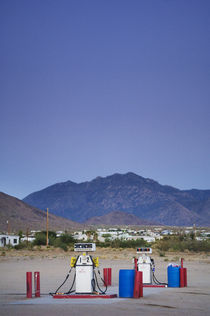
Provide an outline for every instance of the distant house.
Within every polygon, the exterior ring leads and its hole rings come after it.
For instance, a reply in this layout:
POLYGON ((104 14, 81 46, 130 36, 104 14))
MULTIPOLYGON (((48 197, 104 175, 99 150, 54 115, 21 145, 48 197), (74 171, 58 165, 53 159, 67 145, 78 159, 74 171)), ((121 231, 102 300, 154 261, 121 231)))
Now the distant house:
POLYGON ((74 234, 73 237, 74 239, 83 241, 87 241, 88 240, 88 236, 84 233, 82 232, 78 232, 74 234))
POLYGON ((141 240, 142 239, 145 241, 150 242, 148 243, 155 242, 155 237, 149 236, 141 236, 141 240))
POLYGON ((168 230, 163 230, 162 232, 161 230, 161 235, 172 235, 173 234, 172 231, 168 230))
POLYGON ((4 247, 8 245, 14 246, 19 244, 19 236, 17 235, 7 235, 1 234, 0 237, 0 247, 4 247))
POLYGON ((155 242, 155 238, 150 236, 129 236, 125 239, 128 240, 140 240, 140 239, 144 240, 148 242, 155 242))
POLYGON ((28 236, 23 236, 25 237, 21 238, 21 243, 22 241, 33 242, 35 239, 35 237, 31 236, 26 237, 28 236))
POLYGON ((56 237, 59 237, 65 233, 64 231, 56 231, 56 237))

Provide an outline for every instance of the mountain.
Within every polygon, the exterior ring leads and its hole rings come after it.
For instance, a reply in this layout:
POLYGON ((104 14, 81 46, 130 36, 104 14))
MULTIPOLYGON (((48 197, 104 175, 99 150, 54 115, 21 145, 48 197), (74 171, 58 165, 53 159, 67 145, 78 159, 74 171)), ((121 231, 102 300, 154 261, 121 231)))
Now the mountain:
POLYGON ((69 181, 62 183, 55 184, 40 191, 31 194, 24 199, 25 202, 41 209, 49 208, 52 213, 82 223, 95 216, 101 216, 114 211, 120 211, 125 213, 132 214, 139 218, 165 225, 186 226, 195 224, 201 226, 206 226, 210 225, 210 190, 180 190, 170 186, 162 185, 151 179, 145 178, 130 172, 126 174, 116 174, 106 177, 98 177, 90 182, 76 183, 69 181))
MULTIPOLYGON (((14 197, 8 195, 0 191, 0 219, 1 217, 0 226, 0 231, 4 232, 8 232, 8 226, 7 221, 9 221, 10 232, 17 232, 21 230, 26 233, 27 228, 30 230, 46 230, 46 212, 42 211, 37 208, 29 206, 24 202, 14 197)), ((77 229, 81 228, 81 225, 70 220, 59 217, 49 213, 49 225, 48 223, 49 230, 68 230, 77 229)))
POLYGON ((157 224, 148 221, 139 219, 138 217, 132 214, 125 213, 120 211, 114 211, 107 214, 106 215, 93 217, 89 219, 84 223, 87 225, 110 225, 108 226, 115 225, 148 225, 157 224))

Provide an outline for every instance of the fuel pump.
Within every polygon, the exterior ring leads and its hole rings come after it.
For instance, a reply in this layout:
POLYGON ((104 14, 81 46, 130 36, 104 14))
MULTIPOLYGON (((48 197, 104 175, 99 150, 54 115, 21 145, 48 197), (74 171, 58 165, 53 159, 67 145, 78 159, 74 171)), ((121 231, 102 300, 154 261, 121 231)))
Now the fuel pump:
POLYGON ((88 254, 88 252, 92 252, 96 250, 95 244, 93 243, 76 243, 74 246, 74 250, 77 252, 83 252, 83 254, 77 256, 77 258, 73 257, 71 259, 71 267, 75 267, 76 271, 75 288, 75 293, 78 294, 82 294, 93 293, 95 290, 95 281, 94 268, 99 266, 98 265, 98 257, 94 259, 91 255, 88 254))
POLYGON ((143 272, 143 284, 150 284, 152 283, 153 275, 155 268, 154 260, 149 256, 147 255, 152 253, 152 249, 150 248, 137 248, 137 254, 139 254, 139 257, 137 261, 137 270, 143 272))
POLYGON ((136 271, 141 271, 143 275, 143 284, 152 286, 152 283, 158 286, 164 285, 167 286, 167 283, 162 282, 158 281, 154 273, 155 271, 155 266, 154 259, 153 259, 148 255, 151 254, 152 254, 152 248, 148 248, 144 247, 146 248, 137 248, 137 254, 139 254, 139 258, 134 258, 134 261, 136 266, 134 267, 138 270, 136 271))
POLYGON ((83 252, 76 257, 71 257, 70 267, 71 267, 64 281, 58 288, 54 293, 50 293, 52 296, 56 294, 70 294, 74 292, 77 294, 106 294, 107 286, 105 285, 105 291, 101 290, 97 277, 95 270, 97 268, 101 281, 105 284, 103 279, 101 278, 99 268, 98 270, 99 265, 99 261, 98 257, 94 258, 87 253, 96 251, 96 247, 95 243, 75 243, 74 248, 74 252, 83 252), (61 288, 66 282, 70 275, 73 269, 75 273, 73 279, 71 286, 68 292, 64 293, 60 293, 58 292, 61 288), (98 293, 96 290, 96 285, 99 291, 98 293))

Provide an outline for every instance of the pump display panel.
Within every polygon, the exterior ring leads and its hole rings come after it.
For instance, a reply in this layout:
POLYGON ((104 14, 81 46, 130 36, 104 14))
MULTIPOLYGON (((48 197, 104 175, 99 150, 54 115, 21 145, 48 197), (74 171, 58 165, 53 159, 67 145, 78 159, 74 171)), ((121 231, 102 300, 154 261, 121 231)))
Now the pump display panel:
POLYGON ((74 251, 96 251, 96 247, 95 243, 75 243, 74 246, 74 251))
POLYGON ((152 248, 148 248, 144 247, 146 248, 137 248, 137 253, 145 254, 152 253, 152 248))

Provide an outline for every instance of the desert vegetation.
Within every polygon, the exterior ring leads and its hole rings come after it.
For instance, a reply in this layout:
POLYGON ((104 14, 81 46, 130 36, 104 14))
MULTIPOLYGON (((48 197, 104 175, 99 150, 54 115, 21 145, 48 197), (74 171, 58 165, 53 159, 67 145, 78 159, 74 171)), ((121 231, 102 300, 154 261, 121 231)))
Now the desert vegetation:
MULTIPOLYGON (((152 247, 153 249, 157 249, 160 254, 168 251, 175 252, 181 252, 185 251, 194 252, 203 252, 207 253, 210 252, 210 239, 200 241, 196 239, 193 233, 189 235, 179 235, 165 236, 163 239, 150 243, 142 239, 132 240, 124 240, 118 239, 112 240, 108 239, 103 242, 96 241, 96 246, 102 248, 123 248, 121 249, 129 248, 148 247, 152 247)), ((48 234, 48 247, 62 248, 65 251, 69 250, 73 250, 74 244, 76 242, 82 242, 76 240, 72 235, 68 233, 64 233, 60 236, 56 236, 56 232, 50 231, 48 234)), ((25 249, 34 250, 42 246, 46 245, 46 231, 45 231, 35 233, 35 239, 33 242, 21 241, 20 244, 13 247, 17 250, 21 249, 25 249)), ((91 239, 86 242, 93 242, 91 239)))
POLYGON ((209 239, 205 240, 196 240, 194 234, 189 235, 191 236, 187 235, 183 236, 184 235, 176 236, 167 236, 160 240, 155 242, 155 248, 163 252, 168 251, 172 251, 176 252, 177 251, 181 252, 185 251, 196 252, 210 252, 210 241, 209 239))

